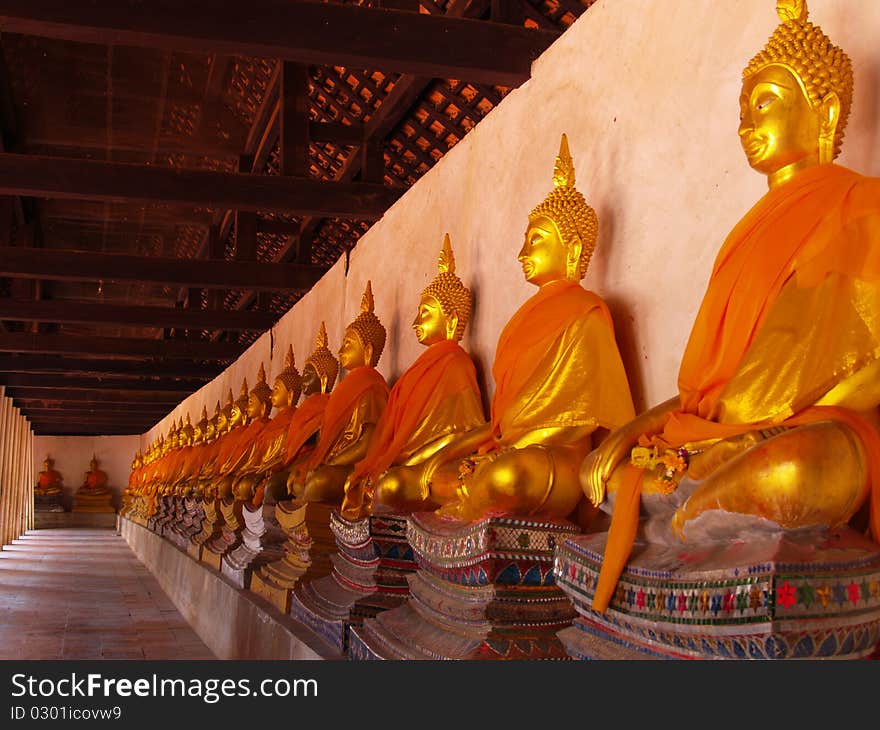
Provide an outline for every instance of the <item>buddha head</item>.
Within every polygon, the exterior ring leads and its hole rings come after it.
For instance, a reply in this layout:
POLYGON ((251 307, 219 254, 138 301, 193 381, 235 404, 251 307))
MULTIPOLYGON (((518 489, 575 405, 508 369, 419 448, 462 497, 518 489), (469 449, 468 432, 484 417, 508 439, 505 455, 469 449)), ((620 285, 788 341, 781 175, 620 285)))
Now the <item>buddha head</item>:
POLYGON ((594 210, 575 187, 575 170, 568 146, 567 137, 563 133, 553 175, 554 189, 529 215, 523 246, 518 256, 525 277, 528 282, 540 287, 558 280, 580 281, 586 273, 596 242, 598 231, 598 221, 594 210))
POLYGON ((91 460, 90 459, 89 468, 90 472, 93 472, 97 470, 98 465, 98 461, 96 457, 97 456, 93 454, 93 456, 91 460))
POLYGON ((247 410, 249 392, 247 380, 248 379, 244 378, 240 390, 239 397, 232 402, 229 419, 228 430, 245 425, 248 419, 247 410))
POLYGON ((446 340, 459 341, 462 337, 471 313, 472 300, 470 292, 455 274, 455 262, 448 233, 446 234, 438 263, 438 276, 422 291, 418 312, 412 325, 419 343, 428 346, 446 340))
POLYGON ((203 408, 200 420, 197 423, 194 428, 193 435, 193 444, 198 444, 207 440, 207 429, 209 421, 206 408, 203 404, 203 408))
POLYGON ((757 171, 768 176, 771 187, 788 179, 799 170, 813 165, 832 162, 839 153, 852 102, 853 76, 851 61, 842 49, 833 45, 821 29, 807 21, 808 12, 805 0, 777 0, 777 12, 781 21, 764 48, 744 68, 740 107, 739 137, 750 166, 757 171))
POLYGON ((185 425, 180 430, 180 446, 183 447, 192 445, 194 440, 194 428, 191 423, 189 414, 187 414, 185 425))
POLYGON ((209 440, 213 440, 219 437, 225 430, 225 416, 219 400, 215 403, 215 410, 206 430, 206 438, 209 440))
POLYGON ((370 281, 368 281, 361 302, 361 311, 354 321, 347 327, 339 352, 339 361, 342 367, 350 371, 358 367, 364 366, 375 367, 383 351, 386 338, 386 330, 374 312, 374 301, 370 281))
POLYGON ((54 460, 51 459, 49 455, 47 455, 44 460, 42 466, 43 471, 51 471, 54 463, 54 460))
POLYGON ((231 422, 235 399, 231 388, 229 388, 227 395, 226 402, 220 412, 220 417, 217 424, 217 431, 218 437, 228 432, 231 428, 231 422))
POLYGON ((292 345, 289 345, 288 351, 285 357, 284 368, 275 378, 271 392, 271 405, 280 411, 293 406, 299 399, 302 387, 302 378, 295 366, 295 360, 292 345))
POLYGON ((319 393, 328 393, 333 387, 338 376, 339 363, 328 347, 328 339, 325 324, 322 320, 316 340, 315 348, 306 361, 303 368, 302 381, 303 393, 307 396, 319 393))
POLYGON ((258 381, 254 388, 248 393, 245 411, 249 420, 255 420, 267 418, 272 408, 272 391, 269 387, 266 380, 266 375, 263 363, 261 362, 258 374, 258 381))

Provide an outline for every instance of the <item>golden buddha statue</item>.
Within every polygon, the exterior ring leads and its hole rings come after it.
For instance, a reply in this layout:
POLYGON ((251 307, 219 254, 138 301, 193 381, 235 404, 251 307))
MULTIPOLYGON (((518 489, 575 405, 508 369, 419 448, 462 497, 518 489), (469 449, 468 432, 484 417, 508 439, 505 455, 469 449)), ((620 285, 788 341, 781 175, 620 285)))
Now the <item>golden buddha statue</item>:
MULTIPOLYGON (((255 415, 251 417, 259 419, 266 417, 257 413, 263 411, 267 414, 273 407, 277 410, 276 415, 265 426, 255 439, 248 463, 242 466, 236 481, 242 483, 243 493, 253 493, 254 504, 261 503, 264 478, 280 467, 284 459, 287 434, 292 420, 297 411, 296 404, 300 396, 302 378, 295 366, 295 359, 292 346, 289 346, 285 359, 284 367, 275 378, 267 403, 263 402, 264 390, 257 394, 252 392, 253 402, 249 401, 249 410, 253 407, 255 415)), ((286 476, 280 482, 276 498, 286 498, 286 476)), ((237 483, 234 490, 240 487, 237 483)))
POLYGON ((439 274, 422 293, 413 326, 418 341, 427 348, 394 385, 378 422, 365 457, 356 464, 345 485, 345 497, 341 510, 343 516, 354 521, 370 514, 374 503, 399 511, 438 506, 424 487, 423 471, 428 459, 454 440, 458 434, 479 427, 486 422, 474 365, 470 357, 459 345, 471 313, 471 294, 455 273, 455 262, 448 234, 439 257, 439 274))
POLYGON ((37 485, 34 490, 34 494, 41 497, 53 497, 62 495, 62 487, 63 479, 60 473, 53 468, 54 462, 47 454, 42 465, 42 471, 39 472, 37 485))
POLYGON ((264 367, 261 362, 258 374, 257 384, 248 394, 245 409, 247 424, 241 433, 238 449, 238 462, 232 470, 233 482, 233 493, 237 499, 248 502, 254 499, 258 479, 251 477, 259 472, 262 463, 263 453, 262 448, 258 448, 260 437, 270 421, 269 414, 273 408, 272 397, 272 390, 268 385, 264 367))
POLYGON ((781 0, 776 4, 781 24, 743 72, 739 135, 749 166, 767 177, 769 190, 730 232, 717 258, 679 369, 679 396, 648 411, 611 435, 582 465, 582 483, 587 496, 613 515, 593 609, 605 611, 639 530, 640 507, 650 516, 641 526, 647 539, 701 541, 781 529, 832 528, 851 522, 880 536, 880 441, 876 427, 880 390, 880 270, 869 253, 880 239, 880 182, 834 164, 852 103, 853 71, 849 57, 808 20, 805 1, 781 0))
POLYGON ((103 470, 99 469, 97 457, 93 454, 89 471, 85 473, 84 481, 75 494, 73 512, 115 512, 112 503, 112 494, 107 485, 108 481, 107 475, 103 470))
POLYGON ((305 488, 305 480, 308 473, 308 465, 314 445, 313 441, 321 426, 325 409, 339 372, 339 363, 328 347, 328 339, 325 324, 322 320, 316 340, 315 348, 304 363, 301 386, 304 399, 293 415, 286 435, 283 458, 280 467, 288 469, 286 487, 287 495, 301 495, 305 488))
POLYGON ((344 495, 344 485, 355 464, 365 456, 371 437, 388 397, 388 385, 375 367, 385 346, 386 330, 374 312, 374 302, 371 284, 368 280, 361 302, 361 311, 346 329, 338 355, 340 364, 348 373, 331 394, 326 404, 321 424, 318 442, 308 461, 308 473, 300 493, 298 484, 292 484, 294 497, 307 501, 341 502, 344 495))
POLYGON ((221 417, 218 423, 219 436, 216 456, 214 462, 214 474, 215 486, 218 496, 224 499, 232 497, 232 487, 234 479, 234 473, 240 464, 242 443, 241 438, 248 423, 247 406, 249 391, 247 379, 243 378, 238 399, 233 399, 231 388, 229 392, 226 406, 221 412, 221 417))
POLYGON ((575 187, 575 170, 564 134, 554 170, 552 193, 529 214, 524 243, 518 255, 526 280, 539 290, 519 308, 500 335, 492 372, 496 385, 489 422, 463 434, 428 460, 421 476, 434 502, 442 503, 441 514, 469 521, 493 514, 530 515, 545 519, 565 518, 573 513, 582 497, 577 470, 591 447, 592 433, 598 428, 612 430, 635 415, 627 380, 615 340, 612 319, 603 299, 580 286, 596 243, 598 225, 595 213, 575 187))

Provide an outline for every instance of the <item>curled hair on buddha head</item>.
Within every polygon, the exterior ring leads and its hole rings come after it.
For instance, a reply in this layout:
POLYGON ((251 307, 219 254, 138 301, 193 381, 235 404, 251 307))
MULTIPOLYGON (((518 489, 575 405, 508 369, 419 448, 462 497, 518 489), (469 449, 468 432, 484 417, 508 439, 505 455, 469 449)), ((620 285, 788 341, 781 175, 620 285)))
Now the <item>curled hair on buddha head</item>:
POLYGON ((575 187, 575 173, 574 164, 569 151, 567 136, 562 134, 559 153, 556 159, 553 176, 554 188, 543 201, 530 212, 529 221, 545 216, 554 221, 558 229, 564 245, 570 250, 578 241, 581 245, 580 257, 574 274, 578 280, 582 279, 587 271, 592 254, 595 248, 598 232, 598 220, 594 210, 586 201, 584 197, 575 187))
POLYGON ((776 0, 776 10, 781 21, 763 49, 750 60, 742 75, 744 80, 770 65, 780 65, 788 69, 799 81, 811 106, 816 110, 829 93, 835 93, 840 103, 840 112, 834 136, 833 158, 839 154, 853 99, 853 73, 851 60, 842 49, 834 45, 821 28, 809 22, 806 0, 776 0))
POLYGON ((306 360, 304 367, 311 365, 318 375, 322 385, 322 393, 328 393, 333 387, 338 376, 339 362, 328 347, 328 339, 325 324, 322 320, 316 340, 315 348, 306 360))
POLYGON ((386 330, 374 312, 374 300, 370 280, 368 280, 361 302, 361 312, 349 326, 349 329, 353 329, 359 336, 364 346, 372 345, 372 361, 370 365, 375 366, 378 362, 385 346, 386 336, 386 330))
POLYGON ((295 358, 292 346, 290 344, 285 357, 283 370, 274 378, 276 383, 279 379, 291 395, 291 402, 294 403, 299 399, 301 393, 302 381, 301 375, 295 366, 295 358))
POLYGON ((257 379, 258 381, 254 388, 250 390, 250 394, 258 398, 263 404, 267 404, 271 409, 271 388, 268 386, 263 361, 260 365, 257 379))
POLYGON ((432 296, 438 301, 445 316, 457 316, 457 324, 454 338, 457 342, 462 338, 471 314, 472 302, 471 293, 455 273, 455 261, 451 245, 449 234, 446 234, 438 262, 438 274, 435 278, 422 292, 421 297, 432 296))

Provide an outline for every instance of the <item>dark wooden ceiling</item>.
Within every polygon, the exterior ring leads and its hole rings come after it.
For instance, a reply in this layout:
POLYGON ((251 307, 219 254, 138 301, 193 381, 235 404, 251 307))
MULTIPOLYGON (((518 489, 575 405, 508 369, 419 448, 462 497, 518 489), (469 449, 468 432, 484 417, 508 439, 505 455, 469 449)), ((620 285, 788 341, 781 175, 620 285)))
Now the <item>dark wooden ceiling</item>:
POLYGON ((594 0, 394 0, 320 3, 291 0, 187 0, 0 0, 0 381, 39 434, 141 434, 190 393, 218 374, 309 289, 340 256, 347 254, 374 221, 528 75, 530 65, 594 0))

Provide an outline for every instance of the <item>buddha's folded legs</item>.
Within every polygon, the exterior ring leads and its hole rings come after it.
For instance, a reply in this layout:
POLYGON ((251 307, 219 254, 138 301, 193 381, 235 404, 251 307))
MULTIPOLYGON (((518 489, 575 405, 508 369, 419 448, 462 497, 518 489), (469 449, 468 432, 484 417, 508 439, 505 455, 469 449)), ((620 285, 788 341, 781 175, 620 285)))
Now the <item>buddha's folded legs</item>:
POLYGON ((478 519, 492 512, 503 512, 514 515, 533 515, 548 518, 564 518, 570 515, 578 504, 582 495, 578 477, 579 468, 589 444, 585 446, 552 446, 534 445, 521 448, 504 450, 484 456, 477 456, 462 463, 463 472, 462 485, 457 494, 457 500, 442 507, 440 513, 466 520, 478 519), (468 475, 469 468, 474 471, 468 475))
POLYGON ((308 473, 301 498, 306 501, 322 501, 340 503, 344 496, 344 487, 346 479, 353 469, 351 465, 331 465, 325 464, 308 473))
POLYGON ((391 509, 408 511, 427 510, 435 509, 438 505, 431 500, 422 485, 423 464, 409 466, 399 466, 390 468, 378 478, 374 488, 373 505, 382 505, 391 509))
MULTIPOLYGON (((857 435, 847 426, 829 420, 790 429, 755 443, 745 450, 733 449, 733 456, 716 467, 708 476, 696 483, 687 499, 677 509, 672 519, 672 530, 685 540, 696 526, 692 522, 705 513, 716 510, 763 519, 787 529, 845 524, 858 510, 866 498, 869 485, 865 454, 857 435)), ((722 441, 705 454, 706 460, 715 461, 712 451, 727 448, 722 441)), ((689 488, 686 478, 679 487, 689 488)))

